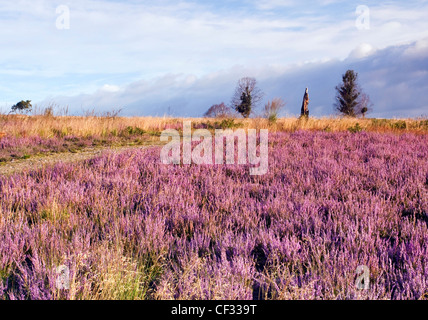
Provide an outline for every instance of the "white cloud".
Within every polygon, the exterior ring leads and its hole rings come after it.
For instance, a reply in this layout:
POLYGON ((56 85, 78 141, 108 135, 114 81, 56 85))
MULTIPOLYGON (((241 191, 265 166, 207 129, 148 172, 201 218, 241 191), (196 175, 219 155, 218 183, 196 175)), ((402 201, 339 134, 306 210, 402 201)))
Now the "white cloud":
MULTIPOLYGON (((143 1, 77 0, 69 2, 71 23, 71 30, 57 30, 55 24, 57 16, 55 9, 62 2, 45 0, 22 0, 18 2, 0 1, 0 69, 6 90, 0 89, 0 101, 12 101, 27 97, 38 100, 54 96, 71 96, 63 101, 74 102, 79 107, 89 104, 104 107, 112 105, 136 105, 143 100, 144 107, 133 109, 157 112, 159 108, 167 108, 176 100, 188 106, 185 112, 195 113, 196 108, 205 108, 215 97, 203 97, 200 91, 210 95, 209 85, 222 88, 221 94, 227 96, 239 76, 255 72, 261 78, 280 77, 285 70, 298 74, 297 68, 302 68, 301 77, 305 80, 308 65, 314 66, 327 65, 333 61, 344 60, 374 59, 379 50, 402 44, 407 44, 428 37, 428 21, 425 16, 428 8, 426 1, 409 1, 405 3, 396 1, 380 2, 365 1, 371 9, 371 30, 361 31, 355 27, 355 5, 341 0, 331 0, 302 2, 295 0, 252 0, 207 2, 173 1, 143 1), (321 65, 315 61, 325 61, 321 65)), ((409 48, 406 54, 413 57, 426 55, 423 42, 409 48)), ((395 65, 391 61, 391 65, 383 65, 390 72, 395 65)), ((375 84, 382 85, 384 81, 378 77, 375 84)))
POLYGON ((410 46, 405 52, 404 54, 411 57, 428 57, 428 38, 426 38, 419 41, 418 40, 414 46, 410 46))
POLYGON ((105 84, 101 89, 101 91, 106 92, 110 92, 115 93, 120 91, 120 87, 115 85, 113 85, 105 84))
POLYGON ((418 54, 426 48, 419 43, 396 47, 375 51, 369 46, 356 49, 363 54, 359 58, 355 54, 348 59, 313 62, 291 66, 271 66, 235 67, 201 77, 183 74, 171 74, 149 80, 136 81, 115 92, 97 91, 93 94, 70 97, 55 97, 61 104, 89 108, 96 106, 102 111, 124 106, 125 115, 163 115, 169 112, 176 116, 200 116, 214 103, 229 102, 238 79, 244 76, 256 77, 262 90, 266 92, 266 100, 281 96, 287 103, 287 115, 297 115, 300 111, 300 106, 305 88, 309 86, 311 97, 311 114, 317 116, 330 115, 334 113, 332 105, 334 101, 335 87, 340 81, 343 73, 350 68, 358 72, 363 89, 370 95, 375 106, 372 116, 381 117, 415 117, 427 114, 428 98, 425 93, 428 89, 428 57, 418 54), (370 55, 364 54, 370 51, 370 55))
POLYGON ((271 10, 277 8, 286 7, 290 7, 296 4, 296 1, 294 0, 256 0, 255 3, 256 7, 262 10, 271 10))
POLYGON ((375 53, 376 51, 376 49, 371 45, 366 43, 362 43, 364 44, 361 44, 351 52, 348 58, 353 59, 360 59, 365 58, 375 53))
MULTIPOLYGON (((171 72, 189 72, 202 75, 217 69, 230 67, 236 63, 252 65, 256 63, 284 63, 325 58, 346 58, 359 42, 382 48, 402 42, 415 41, 428 34, 428 22, 422 10, 389 5, 371 5, 372 27, 368 32, 360 32, 355 27, 354 9, 342 13, 337 7, 331 11, 318 11, 316 5, 312 4, 308 8, 314 8, 312 14, 296 14, 292 6, 285 13, 265 16, 257 11, 245 14, 232 7, 229 13, 224 11, 218 12, 211 7, 193 2, 144 2, 89 1, 77 0, 70 3, 71 29, 62 31, 55 28, 56 14, 54 1, 21 1, 20 5, 0 4, 0 13, 16 16, 13 20, 0 20, 0 37, 4 43, 0 56, 1 60, 10 62, 1 68, 15 70, 19 66, 37 72, 38 76, 53 77, 67 73, 92 74, 110 74, 138 72, 148 78, 171 72)), ((265 0, 257 3, 257 7, 272 8, 294 5, 296 1, 265 0)))

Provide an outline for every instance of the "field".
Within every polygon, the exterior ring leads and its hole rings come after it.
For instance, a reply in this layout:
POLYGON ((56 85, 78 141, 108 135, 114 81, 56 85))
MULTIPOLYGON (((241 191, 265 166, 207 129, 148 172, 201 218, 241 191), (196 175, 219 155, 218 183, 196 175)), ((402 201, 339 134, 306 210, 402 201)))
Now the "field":
POLYGON ((248 165, 161 165, 159 146, 145 147, 158 142, 161 131, 167 128, 181 129, 182 119, 163 118, 73 117, 34 117, 0 116, 0 131, 6 134, 0 141, 0 156, 3 165, 53 153, 79 153, 89 147, 104 147, 102 154, 82 161, 59 162, 35 169, 30 166, 15 174, 0 175, 0 299, 413 299, 428 299, 428 120, 322 119, 279 119, 275 124, 262 120, 192 119, 195 128, 269 128, 269 172, 261 177, 248 175, 248 165), (359 266, 367 267, 370 284, 369 290, 361 290, 356 284, 359 266), (69 268, 69 288, 58 288, 58 266, 69 268), (108 150, 114 146, 126 146, 130 149, 114 153, 108 150))

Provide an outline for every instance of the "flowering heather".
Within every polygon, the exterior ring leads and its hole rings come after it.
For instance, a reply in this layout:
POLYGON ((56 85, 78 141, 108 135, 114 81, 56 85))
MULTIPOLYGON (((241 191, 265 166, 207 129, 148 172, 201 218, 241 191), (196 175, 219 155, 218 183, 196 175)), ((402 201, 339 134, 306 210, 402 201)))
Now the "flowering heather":
POLYGON ((262 176, 250 176, 248 166, 234 165, 161 165, 159 148, 130 151, 117 155, 109 153, 85 162, 70 164, 58 164, 51 168, 0 178, 0 298, 5 299, 428 299, 428 141, 426 135, 416 134, 325 132, 298 131, 294 133, 276 133, 270 135, 269 172, 262 176), (356 286, 357 266, 366 265, 370 272, 370 290, 359 290, 356 286), (56 289, 56 267, 66 265, 70 271, 70 289, 56 289))
POLYGON ((50 153, 71 152, 75 152, 90 147, 122 145, 141 145, 150 143, 154 140, 154 136, 158 135, 157 131, 147 133, 140 129, 131 127, 125 129, 120 132, 116 132, 107 136, 87 136, 65 135, 58 135, 50 137, 30 136, 17 137, 15 136, 7 136, 0 139, 0 163, 18 159, 28 158, 35 155, 41 155, 50 153))
POLYGON ((91 139, 83 139, 75 137, 56 138, 43 138, 34 136, 32 137, 5 137, 0 140, 0 162, 5 162, 10 160, 28 157, 32 155, 53 152, 58 152, 73 151, 79 148, 84 148, 92 145, 91 139))

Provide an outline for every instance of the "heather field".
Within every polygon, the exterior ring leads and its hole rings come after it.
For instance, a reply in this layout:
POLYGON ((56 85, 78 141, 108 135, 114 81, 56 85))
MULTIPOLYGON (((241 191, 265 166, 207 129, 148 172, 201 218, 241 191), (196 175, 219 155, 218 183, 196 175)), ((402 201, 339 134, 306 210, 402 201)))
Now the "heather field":
MULTIPOLYGON (((127 146, 139 146, 158 143, 160 134, 163 130, 171 128, 180 130, 184 119, 170 118, 133 117, 99 116, 76 117, 72 116, 44 116, 0 115, 0 165, 13 161, 42 156, 55 153, 77 153, 89 148, 97 148, 127 146)), ((311 118, 303 122, 297 118, 285 118, 279 119, 273 123, 265 119, 256 118, 252 119, 205 119, 190 119, 194 124, 194 128, 219 129, 267 129, 271 132, 294 132, 300 130, 305 130, 331 132, 349 131, 354 132, 364 131, 371 132, 390 132, 401 133, 405 132, 418 133, 428 133, 428 120, 424 118, 399 120, 374 119, 332 118, 311 118)))
MULTIPOLYGON (((88 148, 93 148, 117 146, 137 146, 157 143, 162 131, 169 128, 178 129, 182 128, 182 119, 164 117, 160 118, 139 117, 95 116, 80 117, 64 116, 42 116, 0 115, 0 165, 11 161, 46 155, 52 153, 76 153, 88 148)), ((329 132, 348 131, 389 132, 401 133, 405 132, 420 133, 428 133, 428 120, 424 118, 399 120, 375 119, 329 118, 311 118, 303 122, 297 118, 282 118, 273 123, 265 119, 255 118, 253 119, 190 119, 194 124, 194 128, 205 128, 213 130, 217 128, 226 129, 246 128, 257 129, 268 129, 272 132, 294 132, 300 130, 312 130, 329 132)))
MULTIPOLYGON (((162 165, 160 159, 160 147, 130 150, 117 154, 107 151, 93 159, 70 163, 60 163, 37 170, 30 169, 8 176, 0 176, 0 299, 428 299, 428 141, 424 122, 400 123, 395 127, 388 122, 377 133, 372 120, 359 120, 360 126, 330 122, 312 124, 312 128, 285 130, 285 122, 279 122, 269 135, 269 172, 264 176, 250 176, 248 165, 162 165), (362 290, 356 286, 358 266, 365 266, 369 269, 370 289, 362 290), (70 285, 68 289, 58 289, 57 266, 68 266, 70 285)), ((139 128, 148 132, 157 128, 119 121, 121 128, 133 135, 127 128, 139 128)), ((39 133, 37 127, 29 136, 39 135, 39 139, 60 139, 39 133)), ((78 126, 70 126, 70 132, 78 137, 78 126)), ((17 130, 10 139, 22 139, 17 130)), ((1 149, 12 140, 3 140, 1 149)), ((199 127, 213 127, 200 122, 199 127)), ((115 132, 114 124, 107 132, 115 132)))

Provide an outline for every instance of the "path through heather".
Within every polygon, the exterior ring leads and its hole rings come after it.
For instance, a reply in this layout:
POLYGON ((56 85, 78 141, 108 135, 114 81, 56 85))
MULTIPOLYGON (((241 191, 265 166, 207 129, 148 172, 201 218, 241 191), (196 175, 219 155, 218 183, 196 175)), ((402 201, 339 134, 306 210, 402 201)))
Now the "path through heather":
POLYGON ((85 160, 93 158, 106 152, 120 153, 128 150, 141 149, 147 148, 156 145, 152 145, 140 146, 127 146, 113 147, 111 146, 87 148, 81 151, 74 153, 70 152, 54 153, 38 156, 34 156, 28 159, 22 159, 9 161, 0 165, 0 175, 9 175, 28 170, 34 170, 53 165, 60 162, 66 163, 85 160))

